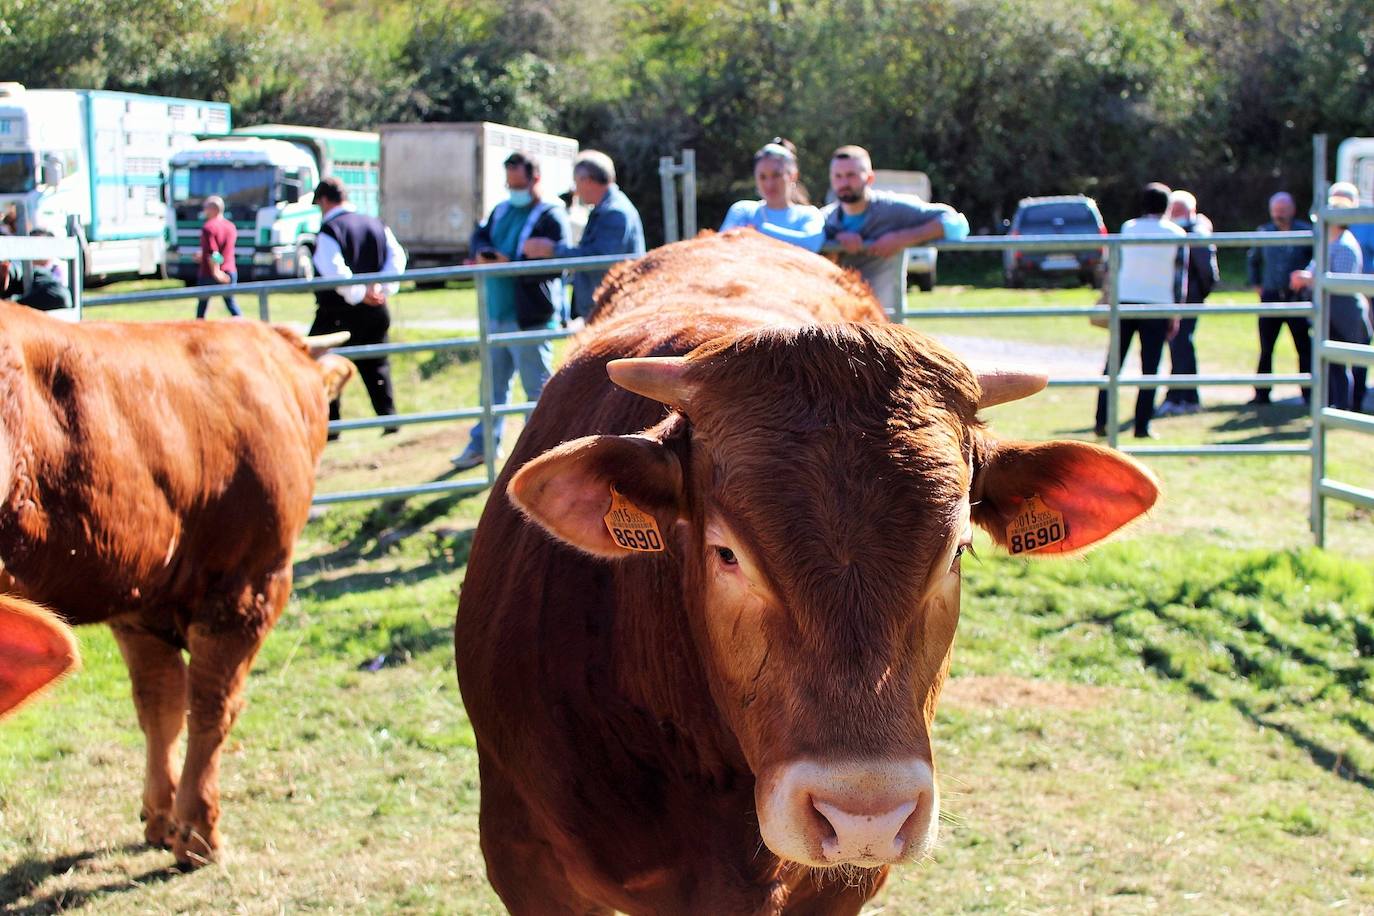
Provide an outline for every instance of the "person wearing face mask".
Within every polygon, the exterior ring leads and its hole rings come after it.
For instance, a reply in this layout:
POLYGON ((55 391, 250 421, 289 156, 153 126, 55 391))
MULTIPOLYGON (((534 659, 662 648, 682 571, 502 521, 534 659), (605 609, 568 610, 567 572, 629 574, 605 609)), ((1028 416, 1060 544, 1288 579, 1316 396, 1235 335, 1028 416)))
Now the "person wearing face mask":
POLYGON ((775 138, 753 155, 753 166, 755 181, 761 200, 740 200, 731 206, 720 228, 722 232, 734 228, 749 226, 764 234, 817 253, 825 239, 824 220, 819 209, 811 204, 805 189, 798 180, 798 164, 795 146, 785 139, 775 138))
MULTIPOLYGON (((569 258, 616 254, 643 254, 646 249, 641 217, 634 205, 617 185, 614 162, 604 152, 586 149, 575 159, 573 175, 577 199, 592 208, 578 245, 569 244, 566 238, 557 242, 535 235, 524 242, 523 251, 528 258, 569 258)), ((604 277, 606 271, 583 271, 572 274, 573 297, 572 318, 587 318, 594 307, 594 293, 604 277)))
MULTIPOLYGON (((485 221, 478 226, 471 239, 469 264, 487 264, 544 258, 568 237, 568 213, 559 199, 543 200, 540 191, 540 165, 533 155, 514 152, 505 161, 508 199, 496 205, 485 221)), ((482 278, 488 333, 554 329, 561 315, 564 295, 561 273, 528 276, 482 278)), ((552 371, 552 345, 550 341, 491 348, 493 406, 506 405, 513 376, 518 369, 527 400, 536 401, 552 371)), ((479 421, 473 428, 467 448, 450 461, 459 471, 473 468, 485 463, 483 424, 479 421)), ((494 419, 492 442, 498 456, 504 417, 494 419)))

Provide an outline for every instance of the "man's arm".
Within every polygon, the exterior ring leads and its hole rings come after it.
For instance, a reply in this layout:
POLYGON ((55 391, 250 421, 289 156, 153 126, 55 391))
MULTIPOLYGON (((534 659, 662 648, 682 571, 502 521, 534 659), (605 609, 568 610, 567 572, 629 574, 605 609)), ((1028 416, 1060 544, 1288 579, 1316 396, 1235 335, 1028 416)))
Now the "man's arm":
MULTIPOLYGON (((347 266, 337 241, 331 236, 321 233, 317 238, 313 260, 317 277, 347 279, 353 276, 351 269, 347 266)), ((367 293, 367 287, 364 283, 337 287, 336 290, 348 304, 359 304, 367 293)))
POLYGON ((966 237, 968 233, 968 223, 962 213, 942 205, 929 211, 930 218, 912 226, 887 232, 870 242, 868 246, 869 252, 879 257, 889 257, 897 254, 907 248, 944 238, 958 240, 966 237))
MULTIPOLYGON (((407 260, 406 253, 397 240, 389 227, 384 228, 387 253, 386 258, 378 272, 384 274, 401 273, 405 271, 407 260)), ((377 305, 385 304, 386 300, 399 292, 400 282, 396 281, 383 284, 369 284, 365 295, 362 301, 368 304, 377 305)))
POLYGON ((576 257, 587 257, 601 255, 627 253, 630 247, 627 241, 628 220, 625 213, 617 210, 608 210, 597 217, 593 232, 584 234, 579 244, 574 246, 560 243, 553 247, 549 255, 561 258, 576 257))

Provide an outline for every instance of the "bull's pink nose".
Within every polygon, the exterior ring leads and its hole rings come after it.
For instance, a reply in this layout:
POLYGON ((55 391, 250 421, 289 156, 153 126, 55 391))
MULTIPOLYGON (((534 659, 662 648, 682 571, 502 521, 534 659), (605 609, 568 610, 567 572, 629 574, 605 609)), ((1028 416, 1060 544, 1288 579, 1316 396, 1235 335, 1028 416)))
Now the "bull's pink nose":
POLYGON ((812 803, 832 832, 831 836, 822 836, 820 848, 826 861, 836 863, 858 860, 893 861, 901 859, 908 841, 911 816, 918 806, 918 798, 900 804, 888 811, 877 813, 855 813, 817 798, 812 803))
POLYGON ((868 867, 914 859, 927 853, 934 841, 938 809, 938 797, 930 764, 923 759, 855 759, 831 762, 795 760, 766 773, 756 786, 760 831, 767 846, 782 857, 816 868, 850 863, 868 867))

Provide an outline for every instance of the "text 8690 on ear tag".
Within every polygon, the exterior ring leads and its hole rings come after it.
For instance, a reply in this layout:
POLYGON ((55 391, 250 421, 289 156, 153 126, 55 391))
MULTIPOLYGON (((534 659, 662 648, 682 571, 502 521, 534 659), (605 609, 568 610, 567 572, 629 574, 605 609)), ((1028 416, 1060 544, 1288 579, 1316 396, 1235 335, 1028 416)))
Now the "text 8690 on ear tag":
POLYGON ((609 533, 616 544, 627 550, 641 552, 661 552, 665 549, 660 531, 653 516, 636 506, 611 486, 611 507, 603 518, 609 533))
POLYGON ((1008 525, 1007 532, 1008 547, 1012 555, 1035 552, 1064 541, 1068 535, 1067 525, 1061 512, 1045 505, 1037 494, 1027 499, 1021 510, 1008 525))

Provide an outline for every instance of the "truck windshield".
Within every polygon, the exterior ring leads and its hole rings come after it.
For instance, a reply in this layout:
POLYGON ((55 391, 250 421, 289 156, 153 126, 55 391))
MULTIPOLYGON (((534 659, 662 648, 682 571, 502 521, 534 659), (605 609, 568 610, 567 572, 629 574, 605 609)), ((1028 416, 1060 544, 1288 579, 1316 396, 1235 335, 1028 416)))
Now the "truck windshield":
POLYGON ((197 203, 212 195, 218 195, 224 199, 227 207, 259 207, 271 205, 277 170, 267 166, 239 168, 222 165, 200 165, 193 167, 177 167, 172 172, 172 197, 174 203, 197 203))
POLYGON ((18 193, 32 191, 36 186, 36 171, 35 154, 26 152, 8 152, 0 154, 0 193, 18 193))

